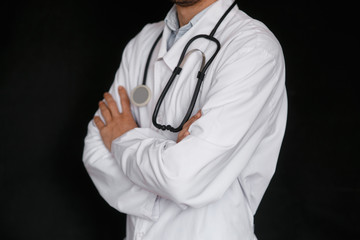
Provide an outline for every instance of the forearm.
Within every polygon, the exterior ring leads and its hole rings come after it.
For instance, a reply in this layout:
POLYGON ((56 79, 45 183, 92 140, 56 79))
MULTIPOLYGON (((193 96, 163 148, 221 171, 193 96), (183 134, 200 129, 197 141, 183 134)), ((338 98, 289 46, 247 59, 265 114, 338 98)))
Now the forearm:
POLYGON ((285 101, 283 79, 283 70, 281 58, 277 59, 262 49, 252 50, 248 49, 239 59, 228 64, 224 64, 224 69, 217 74, 210 90, 207 94, 207 98, 202 108, 203 115, 190 128, 191 134, 177 144, 173 141, 162 139, 156 131, 149 128, 138 128, 130 131, 112 142, 112 153, 126 175, 136 184, 176 203, 189 205, 193 207, 201 207, 220 198, 241 173, 255 154, 269 167, 258 166, 258 171, 267 179, 271 177, 277 159, 273 157, 271 162, 266 162, 267 158, 256 152, 266 138, 274 132, 278 132, 278 136, 273 136, 275 149, 281 142, 283 125, 279 124, 287 111, 282 109, 280 114, 274 110, 280 108, 285 101), (240 74, 231 74, 238 71, 239 65, 245 69, 240 74))
POLYGON ((85 139, 85 144, 83 156, 83 161, 87 171, 100 194, 107 202, 110 205, 119 211, 127 214, 134 215, 152 220, 156 220, 157 216, 157 213, 153 211, 156 199, 156 195, 139 187, 128 179, 121 170, 111 154, 104 145, 98 131, 92 122, 90 122, 88 128, 88 133, 85 139))
MULTIPOLYGON (((155 193, 160 196, 171 200, 180 205, 187 205, 193 207, 202 207, 220 198, 239 175, 241 171, 247 164, 263 136, 266 123, 260 128, 251 132, 249 136, 244 141, 237 144, 227 145, 222 145, 202 139, 197 132, 202 130, 198 127, 206 120, 206 115, 197 121, 190 135, 177 144, 172 141, 156 137, 151 129, 135 129, 115 140, 112 145, 112 153, 121 166, 125 174, 135 183, 143 188, 155 193)), ((231 137, 229 135, 223 134, 221 138, 231 137)))

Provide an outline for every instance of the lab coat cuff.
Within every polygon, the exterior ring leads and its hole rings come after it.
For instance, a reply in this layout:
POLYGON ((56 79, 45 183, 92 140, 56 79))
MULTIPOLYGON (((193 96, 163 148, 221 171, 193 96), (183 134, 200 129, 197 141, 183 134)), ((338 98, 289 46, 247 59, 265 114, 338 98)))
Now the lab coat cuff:
POLYGON ((158 196, 154 194, 149 192, 149 197, 148 201, 145 204, 143 208, 144 215, 146 219, 153 221, 157 221, 159 217, 160 213, 159 212, 160 208, 159 207, 159 198, 158 196))

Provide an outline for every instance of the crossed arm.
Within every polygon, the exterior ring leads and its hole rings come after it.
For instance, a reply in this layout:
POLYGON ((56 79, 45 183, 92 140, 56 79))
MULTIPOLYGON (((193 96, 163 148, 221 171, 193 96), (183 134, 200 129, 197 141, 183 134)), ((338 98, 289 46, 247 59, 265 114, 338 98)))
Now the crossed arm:
MULTIPOLYGON (((139 186, 133 183, 121 168, 110 151, 111 149, 111 142, 119 136, 137 127, 136 123, 130 110, 130 103, 126 91, 123 87, 119 87, 118 89, 120 99, 121 105, 118 105, 114 99, 116 92, 116 87, 110 89, 110 93, 105 93, 104 96, 106 103, 103 101, 99 102, 99 110, 103 117, 104 121, 99 117, 99 113, 95 114, 94 121, 89 122, 88 133, 85 139, 84 153, 83 158, 85 166, 92 180, 100 194, 106 201, 111 206, 121 212, 152 220, 156 220, 158 216, 156 210, 154 210, 156 200, 158 195, 139 186), (120 113, 119 109, 122 109, 120 113)), ((200 117, 200 112, 185 124, 183 131, 179 132, 178 138, 178 142, 190 134, 188 132, 189 127, 194 121, 200 117)), ((117 74, 116 79, 120 76, 117 74)))
MULTIPOLYGON (((137 127, 138 127, 132 115, 130 107, 130 102, 128 96, 124 87, 120 86, 118 88, 119 95, 121 100, 122 112, 120 113, 116 103, 110 93, 104 93, 104 98, 106 102, 102 101, 99 102, 99 108, 101 113, 105 120, 104 123, 99 116, 94 116, 94 121, 96 125, 100 132, 100 134, 105 145, 108 150, 111 151, 111 145, 113 140, 121 136, 125 133, 137 127)), ((188 130, 192 123, 196 121, 201 115, 201 111, 196 114, 185 123, 182 130, 178 133, 177 143, 182 140, 190 134, 188 130)))
MULTIPOLYGON (((208 93, 208 98, 202 107, 201 111, 187 122, 178 136, 177 142, 171 141, 149 128, 138 128, 130 110, 130 102, 124 88, 113 87, 110 94, 104 93, 105 102, 99 102, 99 108, 104 120, 96 116, 89 126, 89 133, 85 144, 84 161, 89 173, 102 196, 114 207, 123 212, 139 216, 152 214, 139 210, 151 208, 157 196, 168 199, 178 204, 194 207, 201 207, 220 198, 237 177, 242 173, 257 150, 261 149, 260 145, 267 137, 273 143, 274 147, 257 152, 256 172, 265 182, 272 176, 276 161, 275 156, 269 160, 268 155, 275 155, 280 144, 284 126, 286 95, 283 84, 283 66, 281 56, 277 58, 261 48, 235 54, 240 59, 232 60, 221 68, 214 79, 212 87, 208 93), (188 134, 191 125, 191 135, 188 134), (243 70, 239 72, 239 65, 243 70), (265 152, 274 149, 271 153, 265 152)), ((126 70, 123 66, 114 86, 124 85, 124 81, 118 79, 127 79, 126 70)), ((255 193, 261 198, 262 188, 255 193)))

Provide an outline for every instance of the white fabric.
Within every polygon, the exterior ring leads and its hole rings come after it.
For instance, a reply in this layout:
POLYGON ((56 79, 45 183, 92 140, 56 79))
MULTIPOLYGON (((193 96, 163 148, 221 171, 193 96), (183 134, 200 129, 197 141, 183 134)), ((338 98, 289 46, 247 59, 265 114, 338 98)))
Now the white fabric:
MULTIPOLYGON (((231 11, 220 26, 215 35, 222 45, 220 52, 208 70, 193 114, 202 109, 202 117, 189 127, 191 134, 179 143, 175 143, 178 134, 156 129, 152 123, 152 115, 157 100, 177 63, 184 46, 190 38, 198 34, 209 34, 218 20, 231 4, 233 0, 217 0, 192 28, 167 51, 167 41, 170 31, 162 22, 147 25, 135 38, 131 40, 124 51, 122 61, 110 91, 121 110, 117 87, 122 84, 129 92, 142 82, 146 60, 151 47, 160 32, 164 30, 163 36, 154 51, 148 74, 147 86, 153 91, 153 97, 145 108, 131 107, 139 127, 112 141, 112 154, 107 151, 93 122, 91 121, 86 139, 83 159, 90 176, 103 198, 116 209, 127 214, 127 240, 137 239, 152 240, 185 240, 194 239, 219 240, 256 239, 253 227, 253 216, 275 170, 286 123, 287 105, 284 62, 281 47, 271 32, 261 23, 251 18, 236 7, 231 11)), ((158 122, 177 127, 188 108, 196 82, 196 76, 202 58, 193 53, 189 58, 183 69, 179 78, 173 83, 159 111, 158 122)), ((195 48, 201 49, 208 58, 214 50, 214 44, 203 38, 193 43, 189 50, 195 48)))

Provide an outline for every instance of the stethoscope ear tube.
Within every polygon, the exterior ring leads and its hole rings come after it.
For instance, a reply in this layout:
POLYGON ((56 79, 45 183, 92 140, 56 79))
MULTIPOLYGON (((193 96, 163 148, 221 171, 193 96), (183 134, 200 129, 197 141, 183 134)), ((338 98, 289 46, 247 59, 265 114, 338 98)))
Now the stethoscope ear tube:
POLYGON ((143 80, 143 85, 146 85, 147 76, 148 70, 150 63, 153 52, 157 44, 161 38, 163 33, 163 32, 162 30, 159 36, 158 36, 151 49, 148 56, 144 71, 143 80))
MULTIPOLYGON (((162 92, 156 104, 152 118, 152 121, 155 127, 162 130, 168 130, 172 132, 178 132, 182 130, 183 126, 189 119, 193 110, 200 91, 201 86, 205 76, 206 71, 218 53, 221 47, 220 42, 213 36, 222 22, 231 10, 236 4, 235 1, 227 10, 220 19, 211 32, 210 35, 203 34, 197 35, 190 39, 184 48, 180 57, 178 63, 173 72, 170 78, 162 92), (157 122, 157 117, 162 103, 170 87, 174 81, 177 75, 179 75, 185 63, 188 56, 195 51, 201 51, 203 59, 200 70, 197 75, 198 80, 187 112, 179 127, 175 128, 170 125, 162 125, 157 122), (216 44, 216 49, 210 59, 205 63, 205 56, 203 52, 198 49, 194 49, 187 52, 188 49, 192 42, 200 38, 204 38, 210 40, 216 44)), ((143 84, 146 85, 146 76, 152 53, 157 43, 163 34, 161 33, 159 37, 156 40, 150 52, 146 65, 144 75, 143 84)))
POLYGON ((155 127, 162 130, 168 130, 172 132, 178 132, 182 130, 183 126, 189 119, 194 108, 197 98, 199 94, 202 83, 205 76, 205 74, 199 71, 197 76, 198 80, 195 88, 194 93, 192 98, 187 112, 184 118, 179 126, 175 128, 170 125, 162 125, 158 123, 157 122, 157 118, 159 111, 161 105, 164 99, 166 94, 174 80, 176 76, 181 71, 181 67, 180 70, 178 68, 175 72, 175 69, 171 77, 160 96, 158 101, 155 107, 154 112, 152 117, 152 121, 155 127))
POLYGON ((192 53, 196 52, 200 52, 202 57, 202 61, 200 69, 200 71, 204 68, 206 61, 205 55, 201 50, 197 49, 193 49, 188 52, 186 54, 179 67, 182 68, 184 67, 182 66, 184 66, 187 59, 192 53))
POLYGON ((178 132, 182 129, 184 124, 188 121, 194 108, 196 101, 200 91, 201 85, 205 76, 205 73, 207 69, 216 56, 219 51, 221 47, 220 42, 215 38, 209 35, 200 34, 195 36, 188 42, 183 50, 177 65, 174 70, 170 78, 162 92, 159 98, 155 107, 152 119, 154 126, 162 130, 168 130, 172 132, 178 132), (162 125, 157 122, 157 118, 159 111, 161 105, 170 87, 174 81, 177 75, 179 75, 184 65, 187 58, 192 53, 196 52, 201 51, 203 61, 202 62, 200 70, 197 75, 198 80, 187 112, 180 125, 175 128, 170 125, 162 125), (192 49, 194 50, 187 51, 192 42, 200 38, 205 38, 215 43, 216 45, 216 49, 209 61, 205 63, 206 59, 204 54, 201 50, 197 49, 192 49))
POLYGON ((178 130, 178 128, 173 128, 172 126, 168 125, 162 125, 157 123, 157 118, 160 107, 165 97, 165 96, 173 82, 177 75, 179 75, 182 69, 180 67, 176 67, 173 72, 170 78, 160 96, 155 107, 154 112, 152 117, 152 121, 155 127, 156 127, 162 130, 168 130, 173 132, 177 132, 181 130, 182 129, 178 130))
POLYGON ((183 120, 178 128, 179 130, 177 131, 181 131, 181 130, 186 122, 188 121, 194 108, 197 98, 199 94, 202 83, 205 76, 205 74, 199 71, 198 74, 198 79, 194 92, 193 96, 191 101, 187 112, 183 120))
POLYGON ((202 83, 205 77, 205 73, 207 69, 218 53, 221 47, 220 42, 215 38, 211 36, 207 35, 197 35, 199 36, 194 36, 198 38, 202 37, 210 40, 211 41, 215 42, 217 46, 216 50, 212 56, 204 66, 203 64, 197 75, 198 80, 195 88, 194 93, 192 98, 187 112, 183 120, 180 125, 177 129, 180 129, 177 131, 181 131, 181 128, 182 130, 184 124, 190 119, 191 114, 193 110, 200 91, 202 83))

